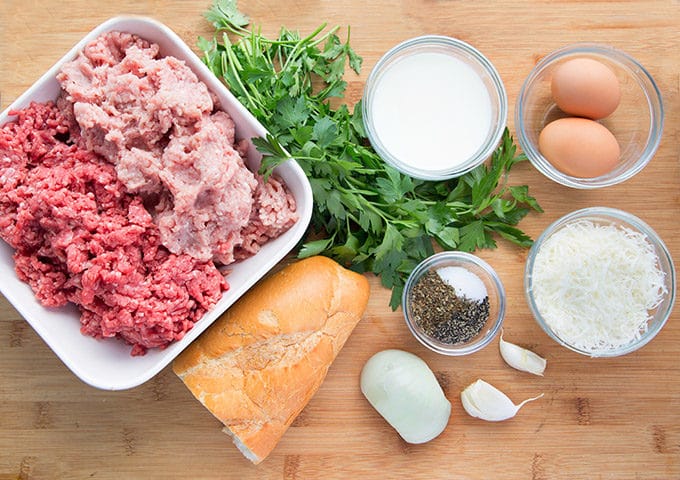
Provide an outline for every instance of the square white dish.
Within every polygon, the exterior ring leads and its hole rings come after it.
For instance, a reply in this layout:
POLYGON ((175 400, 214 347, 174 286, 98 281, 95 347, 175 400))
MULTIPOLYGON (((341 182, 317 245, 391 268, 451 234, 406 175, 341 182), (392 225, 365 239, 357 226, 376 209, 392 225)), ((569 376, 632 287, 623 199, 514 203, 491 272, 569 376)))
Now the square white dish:
MULTIPOLYGON (((266 243, 256 255, 229 266, 230 272, 227 278, 230 287, 215 306, 179 341, 173 342, 164 350, 150 349, 146 355, 134 357, 130 355, 131 347, 119 339, 98 340, 80 333, 80 313, 74 305, 61 308, 46 308, 39 303, 29 285, 19 280, 14 270, 13 249, 0 240, 0 291, 74 374, 89 385, 105 390, 120 390, 135 387, 150 379, 166 366, 241 296, 285 256, 302 238, 310 221, 312 209, 312 194, 309 181, 297 163, 290 161, 277 167, 276 172, 287 184, 297 203, 298 221, 283 235, 266 243)), ((177 34, 158 21, 146 17, 125 16, 112 18, 92 30, 33 85, 0 114, 0 126, 14 119, 10 111, 25 108, 32 101, 42 102, 56 99, 60 89, 56 76, 63 64, 73 59, 84 46, 106 31, 121 31, 132 33, 159 44, 161 55, 177 57, 185 62, 219 99, 221 106, 236 122, 236 138, 264 137, 267 131, 236 99, 229 91, 209 70, 177 34)), ((251 169, 257 169, 262 155, 251 144, 246 160, 251 169)))

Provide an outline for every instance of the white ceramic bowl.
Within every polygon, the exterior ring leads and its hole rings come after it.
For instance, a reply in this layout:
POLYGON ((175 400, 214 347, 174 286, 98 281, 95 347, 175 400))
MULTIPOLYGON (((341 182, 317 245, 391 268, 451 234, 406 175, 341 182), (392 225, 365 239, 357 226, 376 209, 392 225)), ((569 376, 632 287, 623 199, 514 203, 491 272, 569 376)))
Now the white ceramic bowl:
MULTIPOLYGON (((296 162, 288 162, 277 167, 276 173, 286 182, 297 202, 299 221, 283 235, 265 244, 255 256, 232 265, 227 280, 230 286, 215 307, 209 312, 179 341, 173 343, 163 350, 151 349, 143 357, 130 356, 130 346, 117 339, 98 340, 80 333, 79 313, 75 305, 57 309, 43 307, 36 299, 30 287, 18 279, 14 269, 13 249, 0 240, 0 291, 43 339, 72 372, 85 382, 95 387, 110 390, 119 390, 135 387, 150 379, 167 365, 231 305, 286 255, 302 237, 308 225, 312 210, 312 195, 309 183, 304 173, 296 162)), ((32 101, 42 102, 56 99, 60 87, 55 77, 62 65, 73 59, 85 45, 103 33, 115 30, 133 33, 160 45, 162 55, 177 57, 185 62, 219 99, 221 106, 236 122, 236 138, 265 137, 266 130, 235 98, 178 36, 166 26, 152 19, 141 17, 117 17, 104 22, 88 34, 0 115, 0 126, 14 118, 8 112, 26 107, 32 101)), ((262 156, 251 146, 246 159, 251 169, 256 169, 262 156)))

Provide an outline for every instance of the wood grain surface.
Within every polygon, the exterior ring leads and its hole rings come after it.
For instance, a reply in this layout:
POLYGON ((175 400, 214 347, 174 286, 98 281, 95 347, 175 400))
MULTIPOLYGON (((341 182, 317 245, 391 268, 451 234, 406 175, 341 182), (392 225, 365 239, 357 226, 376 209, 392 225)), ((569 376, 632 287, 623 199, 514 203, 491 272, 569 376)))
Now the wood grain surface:
MULTIPOLYGON (((478 252, 497 269, 506 288, 509 302, 505 324, 505 339, 530 347, 549 360, 543 379, 518 372, 504 365, 496 342, 482 351, 466 358, 448 358, 425 351, 409 334, 400 311, 392 312, 388 306, 389 293, 373 278, 369 309, 332 367, 324 384, 269 458, 256 468, 241 456, 210 413, 199 404, 168 367, 145 385, 119 393, 93 389, 74 377, 4 298, 0 298, 0 479, 79 479, 232 478, 236 479, 395 478, 469 479, 680 479, 680 317, 677 310, 653 342, 637 352, 617 359, 589 359, 565 350, 549 339, 534 322, 524 298, 522 278, 527 251, 501 242, 498 249, 478 252), (405 444, 362 397, 358 386, 361 367, 373 353, 386 348, 401 348, 420 355, 433 368, 453 405, 451 423, 442 435, 427 445, 405 444), (488 424, 465 415, 458 393, 480 376, 500 388, 516 401, 544 392, 543 398, 526 406, 514 420, 488 424)), ((527 217, 519 226, 534 237, 559 216, 583 206, 602 205, 624 209, 644 219, 662 236, 675 259, 680 258, 678 219, 680 211, 680 1, 575 1, 337 0, 241 0, 241 6, 267 35, 274 35, 281 25, 307 33, 323 22, 351 27, 352 44, 365 61, 361 76, 349 76, 348 102, 359 100, 367 74, 383 52, 404 39, 427 33, 451 35, 477 46, 496 66, 506 85, 511 112, 525 76, 539 59, 556 48, 578 41, 594 41, 618 47, 635 56, 655 77, 665 101, 666 121, 661 148, 646 169, 624 184, 596 191, 572 190, 550 182, 525 162, 510 175, 512 184, 528 183, 546 212, 527 217)), ((87 32, 107 18, 124 13, 147 14, 167 24, 193 47, 198 35, 210 35, 210 27, 202 17, 209 1, 117 0, 63 0, 57 1, 3 0, 0 4, 0 107, 4 109, 87 32)))

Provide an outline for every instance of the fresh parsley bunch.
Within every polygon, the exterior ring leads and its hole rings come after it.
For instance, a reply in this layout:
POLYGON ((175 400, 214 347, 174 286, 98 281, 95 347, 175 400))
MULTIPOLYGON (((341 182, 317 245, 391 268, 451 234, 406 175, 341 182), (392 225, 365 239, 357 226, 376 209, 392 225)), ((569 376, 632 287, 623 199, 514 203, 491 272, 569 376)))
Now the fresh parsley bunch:
POLYGON ((330 98, 342 98, 347 84, 343 79, 346 65, 359 74, 362 60, 349 45, 350 30, 344 43, 337 35, 337 27, 325 32, 325 23, 307 36, 282 28, 277 39, 272 40, 253 30, 245 29, 250 20, 237 10, 236 0, 216 0, 205 16, 217 29, 214 40, 198 39, 206 65, 227 84, 236 97, 272 132, 264 139, 254 139, 254 143, 264 155, 261 172, 268 174, 274 166, 292 157, 299 163, 309 179, 313 192, 312 235, 299 251, 299 256, 326 255, 357 271, 376 273, 384 286, 392 290, 391 307, 398 308, 406 278, 419 262, 434 252, 433 239, 441 248, 467 251, 496 246, 493 233, 522 246, 531 246, 532 240, 515 226, 530 210, 543 211, 525 186, 507 186, 507 176, 512 166, 526 157, 516 154, 516 148, 507 130, 489 165, 482 165, 457 179, 433 182, 414 179, 399 172, 383 162, 367 141, 359 104, 350 112, 346 104, 331 107, 330 98), (233 34, 236 39, 233 43, 227 33, 233 34))

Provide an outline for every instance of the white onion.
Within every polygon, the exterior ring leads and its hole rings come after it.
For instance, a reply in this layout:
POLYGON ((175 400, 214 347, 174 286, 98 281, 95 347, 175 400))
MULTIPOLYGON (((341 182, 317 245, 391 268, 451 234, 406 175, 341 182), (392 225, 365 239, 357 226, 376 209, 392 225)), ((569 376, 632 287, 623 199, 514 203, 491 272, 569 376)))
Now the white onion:
POLYGON ((451 411, 451 404, 446 398, 436 378, 426 363, 416 355, 400 350, 385 350, 376 354, 367 361, 361 373, 361 391, 370 403, 400 435, 407 442, 416 444, 428 442, 438 436, 447 426, 451 411))

